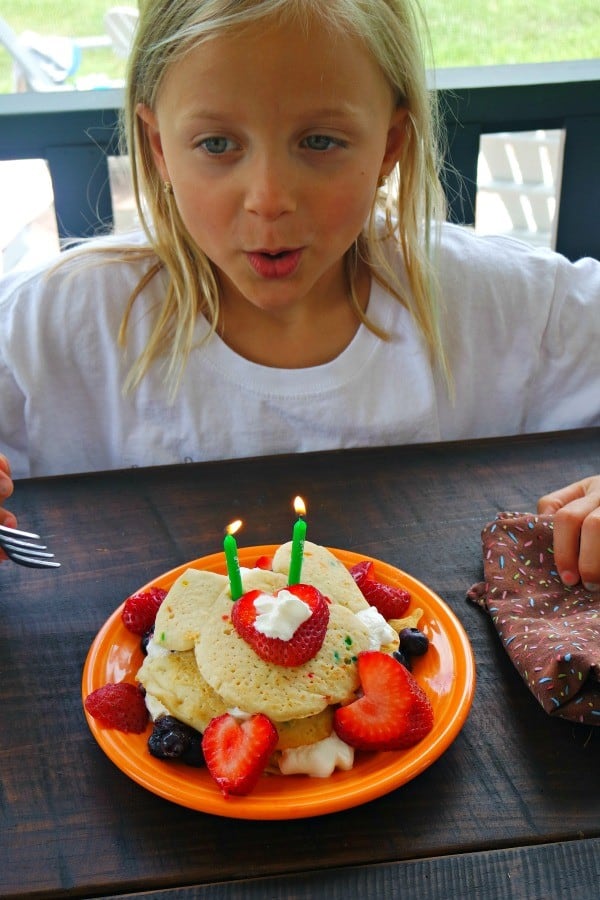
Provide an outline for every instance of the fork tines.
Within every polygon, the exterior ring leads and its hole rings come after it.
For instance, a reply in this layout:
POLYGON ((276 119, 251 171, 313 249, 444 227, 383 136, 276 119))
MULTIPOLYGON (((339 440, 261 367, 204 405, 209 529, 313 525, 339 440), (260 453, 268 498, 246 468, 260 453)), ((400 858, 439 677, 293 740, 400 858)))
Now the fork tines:
POLYGON ((37 543, 40 539, 40 535, 0 525, 0 546, 12 561, 22 566, 34 568, 58 568, 61 564, 54 559, 54 554, 47 551, 46 545, 37 543))

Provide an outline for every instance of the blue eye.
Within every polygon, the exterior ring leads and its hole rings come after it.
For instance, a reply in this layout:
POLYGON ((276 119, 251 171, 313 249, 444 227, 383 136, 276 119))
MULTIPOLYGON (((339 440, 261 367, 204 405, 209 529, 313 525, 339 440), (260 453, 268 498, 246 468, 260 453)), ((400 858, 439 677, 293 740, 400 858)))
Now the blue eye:
POLYGON ((221 155, 235 147, 235 144, 227 138, 220 136, 211 136, 201 141, 199 146, 211 155, 221 155))
POLYGON ((325 151, 329 150, 333 147, 343 146, 343 142, 335 139, 327 135, 321 134, 313 134, 304 139, 304 143, 309 149, 319 151, 325 151))

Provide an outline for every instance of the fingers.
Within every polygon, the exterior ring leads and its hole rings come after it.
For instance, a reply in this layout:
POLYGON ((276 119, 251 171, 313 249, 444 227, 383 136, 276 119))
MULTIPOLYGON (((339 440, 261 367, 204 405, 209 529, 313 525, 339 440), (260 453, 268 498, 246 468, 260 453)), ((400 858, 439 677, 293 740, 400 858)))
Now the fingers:
POLYGON ((538 504, 538 513, 554 514, 554 553, 557 570, 564 584, 571 586, 581 580, 587 589, 600 591, 600 476, 594 476, 564 487, 560 490, 541 498, 538 504))
POLYGON ((10 466, 9 462, 5 455, 0 454, 0 480, 4 479, 8 479, 10 482, 10 477, 11 473, 10 466))
MULTIPOLYGON (((10 466, 7 459, 4 455, 0 454, 0 503, 10 497, 13 491, 13 483, 10 477, 10 466)), ((12 527, 16 527, 17 523, 16 517, 7 510, 0 508, 0 524, 12 527)), ((0 549, 0 562, 8 557, 0 549)))
POLYGON ((598 482, 598 489, 600 492, 600 476, 593 476, 568 485, 561 489, 544 496, 538 502, 538 513, 543 514, 553 514, 570 502, 584 497, 593 490, 594 482, 598 482))
MULTIPOLYGON (((6 510, 0 508, 0 524, 5 525, 9 527, 17 527, 17 519, 13 514, 6 510)), ((0 549, 0 562, 8 558, 2 549, 0 549)))
POLYGON ((579 559, 579 570, 582 582, 587 589, 596 592, 600 591, 600 505, 585 518, 582 526, 579 559))
MULTIPOLYGON (((10 468, 7 458, 0 454, 0 503, 1 503, 12 495, 14 487, 10 474, 10 468)), ((0 524, 11 524, 2 520, 2 516, 12 516, 7 511, 0 509, 0 524)))

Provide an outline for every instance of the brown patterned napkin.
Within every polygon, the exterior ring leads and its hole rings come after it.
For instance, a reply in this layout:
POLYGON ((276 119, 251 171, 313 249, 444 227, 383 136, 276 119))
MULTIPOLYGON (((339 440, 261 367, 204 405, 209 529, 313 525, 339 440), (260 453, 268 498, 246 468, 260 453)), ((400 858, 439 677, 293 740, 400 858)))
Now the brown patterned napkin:
POLYGON ((466 597, 488 611, 509 656, 530 690, 547 713, 578 722, 600 726, 600 595, 585 590, 581 584, 571 587, 563 585, 554 566, 553 553, 553 521, 551 516, 503 512, 482 530, 483 560, 485 582, 472 586, 466 597))

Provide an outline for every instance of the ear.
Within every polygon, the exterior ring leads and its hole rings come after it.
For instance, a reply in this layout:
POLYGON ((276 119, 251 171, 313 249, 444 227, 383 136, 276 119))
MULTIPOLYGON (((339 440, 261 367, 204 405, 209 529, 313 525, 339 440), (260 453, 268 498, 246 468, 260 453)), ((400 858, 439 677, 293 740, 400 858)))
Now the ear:
POLYGON ((405 136, 405 126, 408 110, 403 107, 396 107, 393 111, 390 120, 385 151, 381 166, 380 175, 385 176, 389 175, 400 158, 401 151, 405 136))
POLYGON ((136 108, 136 113, 141 121, 157 169, 163 181, 169 181, 170 179, 164 156, 158 121, 156 114, 149 106, 139 103, 136 108))

